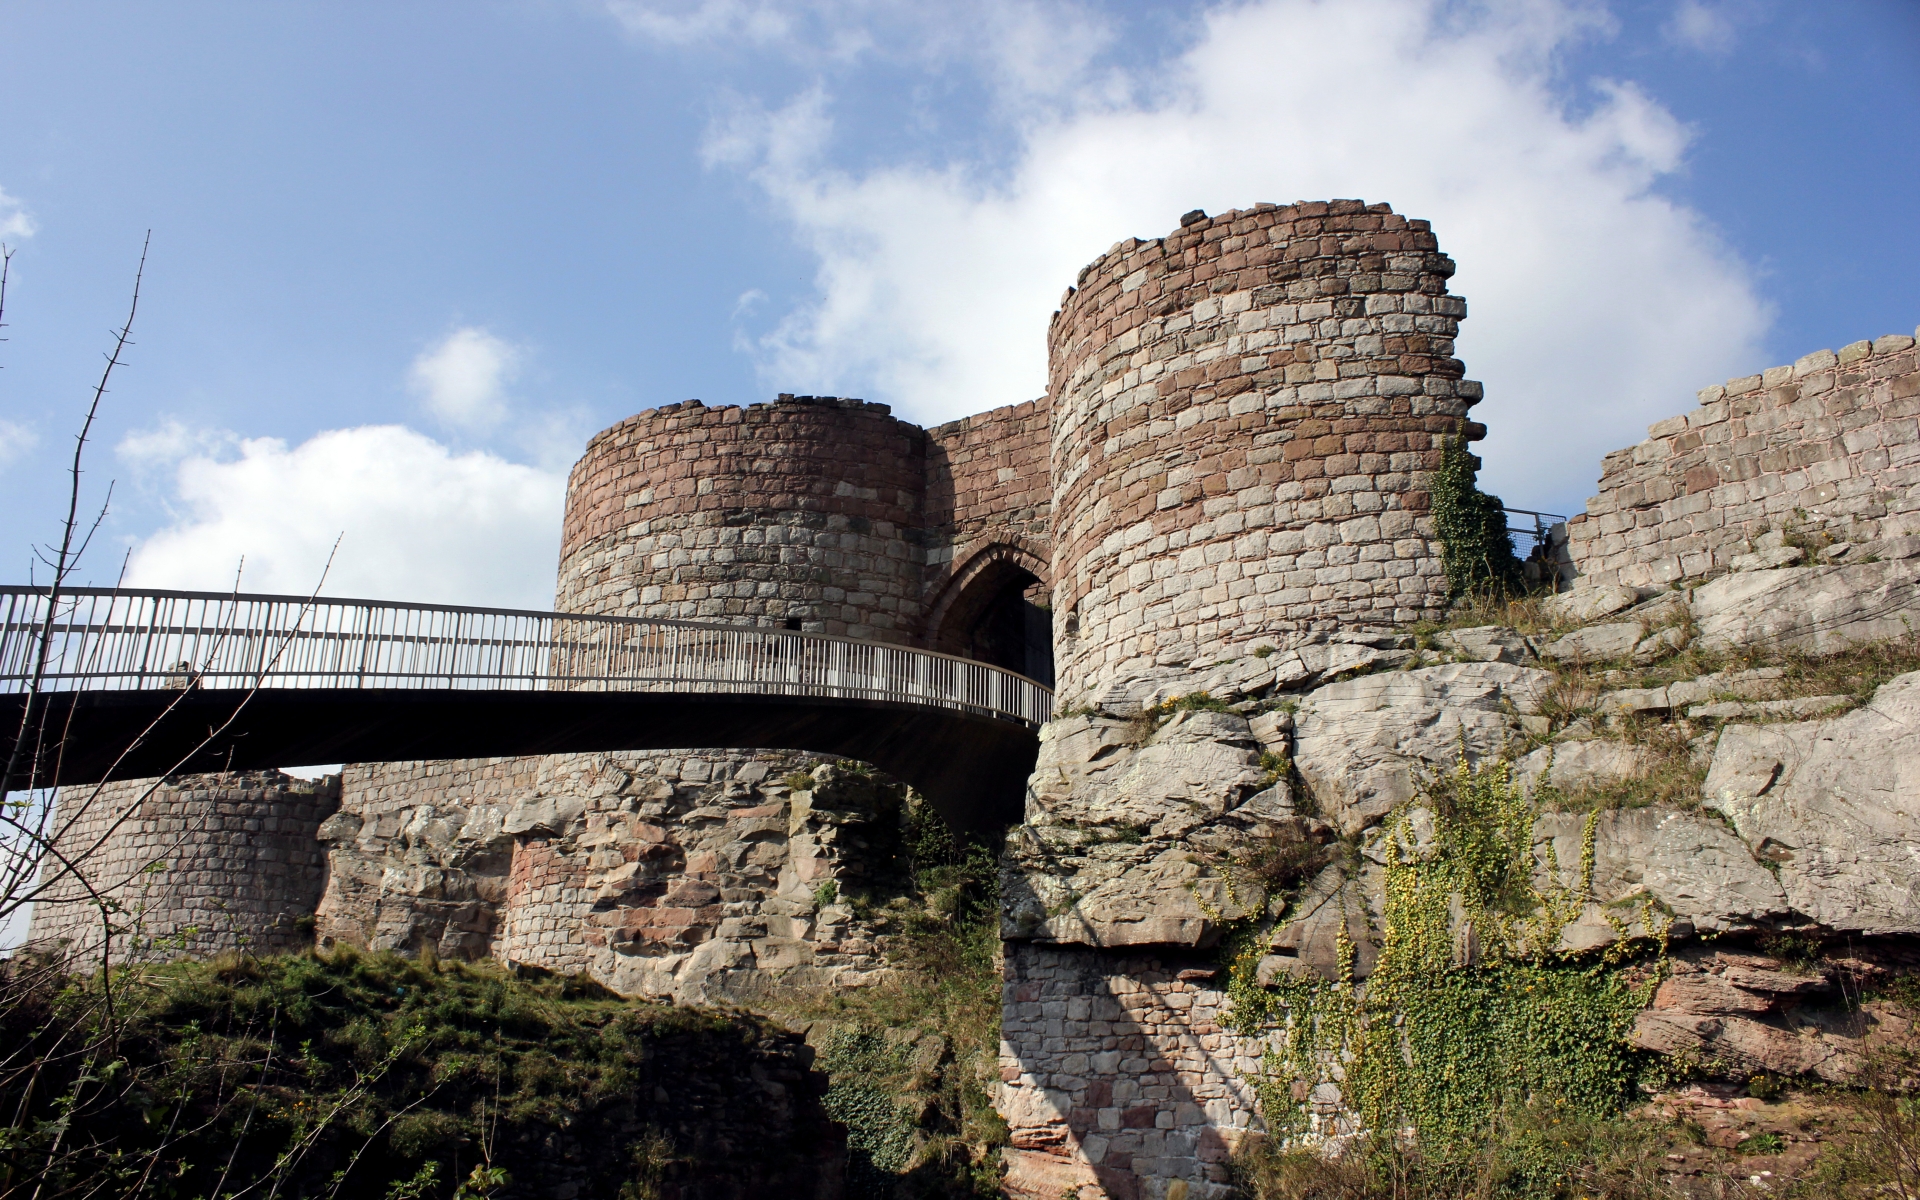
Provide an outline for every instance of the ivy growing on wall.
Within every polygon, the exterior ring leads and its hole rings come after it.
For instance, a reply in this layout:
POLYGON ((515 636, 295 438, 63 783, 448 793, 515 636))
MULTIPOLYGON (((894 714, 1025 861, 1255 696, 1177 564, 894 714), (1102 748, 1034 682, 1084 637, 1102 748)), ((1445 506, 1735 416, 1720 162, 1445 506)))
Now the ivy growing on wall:
POLYGON ((1451 437, 1444 441, 1441 467, 1429 477, 1429 489, 1435 530, 1442 543, 1443 562, 1451 594, 1456 596, 1479 590, 1512 591, 1522 587, 1523 574, 1507 531, 1506 519, 1499 498, 1482 492, 1477 485, 1478 458, 1469 452, 1465 437, 1451 437))
MULTIPOLYGON (((1483 1155, 1496 1128, 1542 1129, 1617 1113, 1629 1102, 1645 1064, 1627 1040, 1660 977, 1664 951, 1658 913, 1641 914, 1654 944, 1623 942, 1595 961, 1579 960, 1554 951, 1561 933, 1588 902, 1592 882, 1594 817, 1588 819, 1581 858, 1564 877, 1549 851, 1545 885, 1535 882, 1534 807, 1522 795, 1504 760, 1473 767, 1463 760, 1454 769, 1429 780, 1420 797, 1390 815, 1376 848, 1384 860, 1384 929, 1372 976, 1356 981, 1354 947, 1341 935, 1338 979, 1295 978, 1262 987, 1255 974, 1271 935, 1245 925, 1232 949, 1229 989, 1238 1033, 1269 1038, 1262 1075, 1255 1081, 1270 1129, 1282 1136, 1306 1132, 1313 1098, 1336 1086, 1342 1103, 1381 1148, 1411 1139, 1426 1162, 1441 1168, 1483 1155)), ((1504 1174, 1520 1194, 1545 1194, 1566 1166, 1551 1135, 1503 1142, 1504 1174)))

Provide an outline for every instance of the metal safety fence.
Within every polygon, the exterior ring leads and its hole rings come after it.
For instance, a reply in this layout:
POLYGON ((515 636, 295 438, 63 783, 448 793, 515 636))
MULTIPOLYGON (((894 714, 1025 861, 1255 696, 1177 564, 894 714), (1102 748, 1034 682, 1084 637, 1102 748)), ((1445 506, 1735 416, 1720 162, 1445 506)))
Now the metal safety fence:
POLYGON ((1037 726, 1051 715, 1052 691, 1031 679, 984 663, 897 645, 788 630, 639 618, 321 598, 156 590, 65 588, 50 602, 46 588, 0 585, 0 694, 39 691, 106 691, 195 688, 365 688, 608 691, 769 695, 873 700, 954 709, 1037 726))

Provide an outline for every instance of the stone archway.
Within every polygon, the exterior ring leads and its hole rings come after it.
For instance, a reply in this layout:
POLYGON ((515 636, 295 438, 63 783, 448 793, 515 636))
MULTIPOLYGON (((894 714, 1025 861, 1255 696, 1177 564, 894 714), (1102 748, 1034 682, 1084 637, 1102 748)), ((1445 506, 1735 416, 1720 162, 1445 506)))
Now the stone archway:
POLYGON ((1053 686, 1052 620, 1047 565, 1028 549, 1011 543, 995 543, 980 550, 955 572, 930 612, 928 645, 935 650, 997 665, 1053 686))

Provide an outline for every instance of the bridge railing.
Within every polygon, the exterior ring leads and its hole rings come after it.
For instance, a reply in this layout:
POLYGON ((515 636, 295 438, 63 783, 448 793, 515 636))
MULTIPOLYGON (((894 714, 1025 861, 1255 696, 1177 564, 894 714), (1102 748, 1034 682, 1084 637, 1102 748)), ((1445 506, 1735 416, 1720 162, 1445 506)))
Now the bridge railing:
POLYGON ((0 694, 26 692, 37 674, 45 691, 96 691, 180 688, 385 688, 503 690, 613 690, 865 699, 952 708, 1038 726, 1051 716, 1052 692, 1033 680, 987 664, 908 647, 795 631, 652 619, 286 596, 88 588, 63 588, 53 609, 45 663, 39 662, 50 609, 45 589, 0 585, 0 694))

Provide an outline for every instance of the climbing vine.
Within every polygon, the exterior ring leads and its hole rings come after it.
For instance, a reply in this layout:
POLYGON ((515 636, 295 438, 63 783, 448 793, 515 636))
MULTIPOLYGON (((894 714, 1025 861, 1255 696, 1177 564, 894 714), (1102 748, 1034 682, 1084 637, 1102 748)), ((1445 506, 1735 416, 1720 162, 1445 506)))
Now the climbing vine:
POLYGON ((1428 478, 1435 531, 1442 543, 1443 564, 1451 593, 1456 596, 1480 589, 1508 591, 1520 588, 1523 574, 1508 534, 1505 517, 1499 498, 1483 492, 1477 487, 1477 458, 1469 452, 1465 438, 1455 436, 1444 441, 1440 468, 1428 478))
POLYGON ((1476 767, 1463 760, 1429 779, 1418 798, 1394 811, 1367 853, 1382 865, 1384 890, 1380 951, 1368 978, 1357 979, 1348 922, 1362 920, 1358 898, 1333 897, 1351 910, 1340 926, 1338 977, 1257 978, 1272 931, 1246 921, 1234 930, 1227 959, 1236 1031, 1268 1040, 1257 1088, 1270 1129, 1283 1137, 1309 1131, 1314 1100, 1337 1086, 1341 1103, 1363 1129, 1394 1136, 1370 1139, 1375 1148, 1414 1143, 1427 1163, 1443 1166, 1485 1153, 1493 1130, 1524 1127, 1536 1133, 1504 1140, 1505 1171, 1519 1191, 1550 1190, 1550 1178, 1568 1167, 1555 1148, 1573 1143, 1537 1133, 1559 1123, 1615 1115, 1627 1104, 1646 1063, 1628 1041, 1635 1016, 1649 1001, 1664 960, 1664 917, 1645 905, 1637 929, 1615 913, 1606 916, 1621 936, 1611 949, 1590 960, 1557 951, 1562 932, 1590 904, 1598 813, 1590 813, 1582 830, 1580 859, 1567 883, 1548 840, 1543 885, 1535 877, 1535 806, 1522 795, 1507 762, 1495 759, 1476 767))

